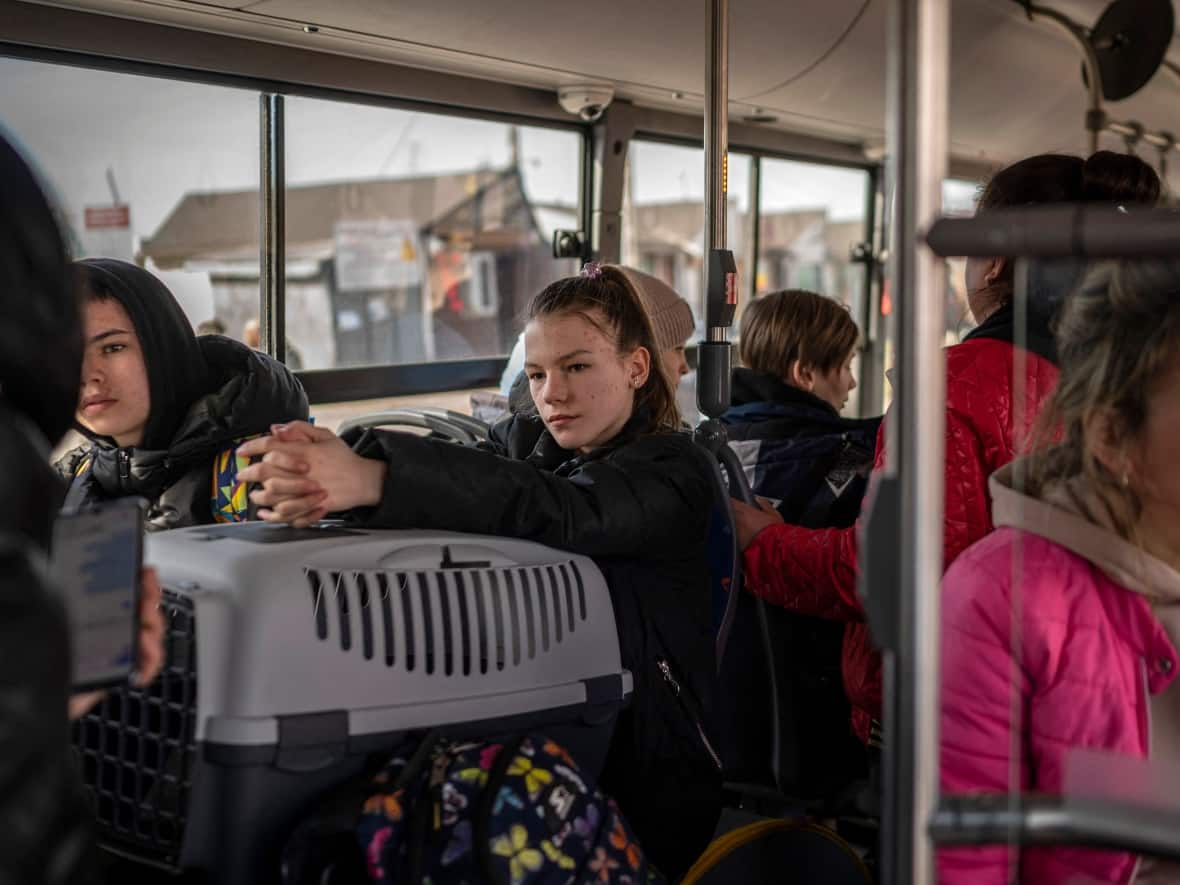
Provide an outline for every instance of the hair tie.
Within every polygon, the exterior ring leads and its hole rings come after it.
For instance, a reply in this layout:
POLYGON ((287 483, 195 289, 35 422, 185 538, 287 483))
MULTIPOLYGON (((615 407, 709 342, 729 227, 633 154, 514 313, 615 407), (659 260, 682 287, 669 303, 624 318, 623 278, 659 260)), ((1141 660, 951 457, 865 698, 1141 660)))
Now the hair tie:
POLYGON ((601 264, 596 261, 587 261, 584 265, 581 271, 581 276, 590 279, 599 279, 602 275, 603 269, 601 264))

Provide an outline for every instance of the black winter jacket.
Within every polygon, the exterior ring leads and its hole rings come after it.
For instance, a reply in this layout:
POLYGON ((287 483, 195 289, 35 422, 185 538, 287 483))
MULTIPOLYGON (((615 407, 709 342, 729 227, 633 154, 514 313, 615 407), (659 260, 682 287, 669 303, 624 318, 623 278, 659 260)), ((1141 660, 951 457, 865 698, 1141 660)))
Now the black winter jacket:
POLYGON ((119 448, 103 437, 71 450, 56 463, 59 472, 73 483, 66 504, 71 507, 129 495, 140 495, 150 502, 146 528, 153 531, 214 523, 214 459, 245 437, 266 433, 272 424, 308 418, 308 403, 301 385, 285 366, 239 342, 220 336, 203 336, 198 340, 210 377, 210 391, 193 402, 166 449, 119 448))
POLYGON ((64 885, 88 881, 92 860, 89 814, 76 769, 67 718, 70 653, 65 611, 45 582, 43 573, 52 522, 64 489, 48 463, 48 449, 38 431, 23 417, 0 405, 0 495, 6 505, 0 511, 0 882, 4 885, 64 885))
POLYGON ((739 368, 734 370, 731 389, 731 406, 722 416, 732 448, 739 454, 754 492, 773 500, 787 523, 809 527, 843 527, 855 523, 872 466, 880 418, 852 419, 842 417, 831 405, 811 393, 791 386, 768 373, 739 368))
POLYGON ((602 571, 611 591, 624 665, 633 672, 633 704, 620 718, 600 785, 618 801, 651 860, 670 878, 680 878, 709 842, 719 813, 721 779, 713 721, 715 662, 705 541, 713 490, 707 458, 685 434, 636 435, 628 426, 614 441, 584 456, 560 448, 537 417, 513 416, 497 424, 484 451, 396 433, 372 431, 351 437, 359 454, 386 461, 389 469, 381 505, 352 514, 369 527, 431 528, 524 538, 592 557, 602 571))

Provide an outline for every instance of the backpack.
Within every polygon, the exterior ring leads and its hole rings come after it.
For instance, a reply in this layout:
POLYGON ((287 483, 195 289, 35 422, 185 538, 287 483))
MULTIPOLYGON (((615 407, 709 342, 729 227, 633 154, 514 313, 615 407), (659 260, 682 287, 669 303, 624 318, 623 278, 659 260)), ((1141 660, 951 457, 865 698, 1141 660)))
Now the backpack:
POLYGON ((532 734, 497 743, 457 743, 431 734, 410 754, 398 754, 375 778, 379 789, 365 802, 356 830, 370 880, 385 885, 396 883, 443 885, 564 885, 591 881, 616 885, 662 885, 664 878, 650 866, 616 804, 595 788, 563 747, 541 735, 532 734))

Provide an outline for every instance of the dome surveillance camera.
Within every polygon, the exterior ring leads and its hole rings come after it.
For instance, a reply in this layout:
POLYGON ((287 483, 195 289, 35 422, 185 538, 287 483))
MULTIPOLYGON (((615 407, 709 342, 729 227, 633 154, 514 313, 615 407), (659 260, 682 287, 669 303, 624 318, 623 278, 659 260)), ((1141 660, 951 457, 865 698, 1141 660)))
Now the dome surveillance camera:
POLYGON ((566 112, 577 116, 584 121, 591 122, 598 120, 614 98, 614 91, 612 87, 598 86, 569 86, 558 89, 558 102, 566 112))

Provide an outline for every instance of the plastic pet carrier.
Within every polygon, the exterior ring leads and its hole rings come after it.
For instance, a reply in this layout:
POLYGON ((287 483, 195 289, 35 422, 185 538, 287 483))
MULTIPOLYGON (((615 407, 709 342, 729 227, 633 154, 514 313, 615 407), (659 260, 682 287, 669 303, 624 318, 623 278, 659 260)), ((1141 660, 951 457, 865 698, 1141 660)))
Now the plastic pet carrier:
POLYGON ((331 526, 302 530, 253 523, 192 528, 149 536, 146 558, 160 569, 168 627, 166 671, 146 690, 117 690, 76 726, 76 742, 98 821, 100 844, 113 853, 171 870, 203 870, 214 883, 276 881, 279 850, 292 825, 315 808, 316 797, 359 775, 409 733, 440 726, 458 736, 481 737, 539 728, 561 742, 593 773, 601 769, 617 712, 630 696, 632 678, 621 666, 615 622, 606 585, 591 560, 524 541, 436 532, 374 532, 331 526))

